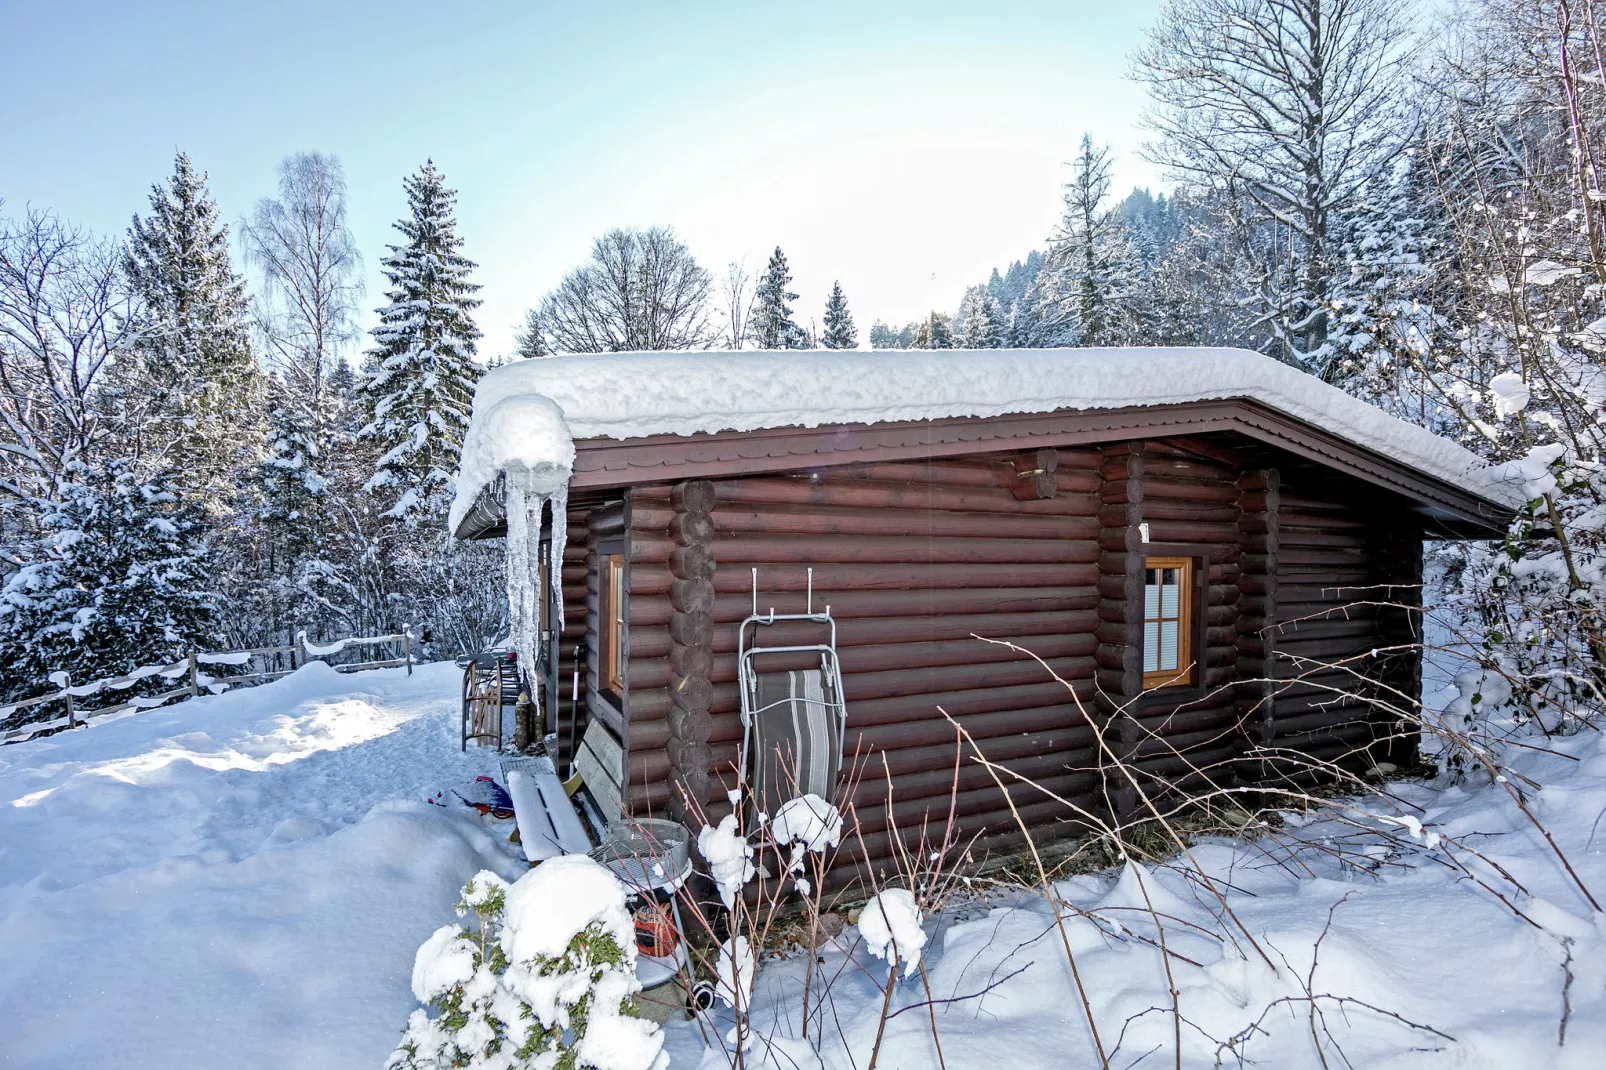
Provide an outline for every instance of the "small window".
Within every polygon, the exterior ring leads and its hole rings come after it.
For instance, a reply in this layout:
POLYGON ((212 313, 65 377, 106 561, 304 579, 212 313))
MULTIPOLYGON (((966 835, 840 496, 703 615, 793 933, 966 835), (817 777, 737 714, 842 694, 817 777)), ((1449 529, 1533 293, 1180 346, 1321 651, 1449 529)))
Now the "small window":
POLYGON ((623 643, 625 632, 625 560, 623 554, 610 554, 602 556, 601 592, 600 607, 603 618, 600 623, 603 638, 602 673, 605 689, 619 696, 624 693, 624 666, 623 643))
POLYGON ((1194 561, 1180 556, 1145 558, 1143 665, 1144 669, 1143 688, 1148 689, 1190 683, 1193 675, 1192 626, 1193 617, 1192 596, 1194 561))

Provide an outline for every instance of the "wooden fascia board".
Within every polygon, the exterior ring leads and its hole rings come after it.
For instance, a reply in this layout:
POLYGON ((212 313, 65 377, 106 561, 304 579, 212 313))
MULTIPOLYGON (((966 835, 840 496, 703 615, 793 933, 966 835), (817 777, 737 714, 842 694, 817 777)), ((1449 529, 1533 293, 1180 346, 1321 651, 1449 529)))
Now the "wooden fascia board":
POLYGON ((1041 447, 1095 445, 1141 437, 1170 438, 1231 431, 1458 515, 1492 530, 1510 522, 1506 510, 1477 496, 1246 398, 1172 405, 803 429, 783 428, 693 436, 660 436, 637 440, 584 440, 578 443, 574 487, 620 487, 642 482, 761 474, 840 465, 930 458, 1041 447))
MULTIPOLYGON (((1228 399, 1153 406, 810 428, 791 427, 691 435, 662 435, 630 440, 588 439, 577 441, 572 491, 616 489, 644 483, 766 474, 863 463, 926 459, 1036 448, 1099 445, 1117 441, 1234 432, 1455 515, 1494 534, 1509 524, 1510 514, 1494 503, 1248 399, 1228 399)), ((489 524, 472 531, 470 521, 487 522, 485 494, 457 533, 459 538, 492 537, 503 526, 489 524)))

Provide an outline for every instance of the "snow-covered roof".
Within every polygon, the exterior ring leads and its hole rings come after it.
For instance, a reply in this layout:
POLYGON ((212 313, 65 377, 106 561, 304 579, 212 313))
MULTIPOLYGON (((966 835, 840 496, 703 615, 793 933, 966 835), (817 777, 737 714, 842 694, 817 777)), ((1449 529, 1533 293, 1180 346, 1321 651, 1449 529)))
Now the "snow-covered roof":
POLYGON ((529 472, 536 494, 573 465, 572 441, 832 425, 1166 405, 1208 400, 1250 399, 1507 508, 1519 505, 1524 495, 1464 447, 1399 419, 1287 365, 1247 350, 1221 348, 1113 348, 901 351, 732 351, 574 355, 517 361, 492 370, 478 385, 450 522, 453 532, 485 487, 504 474, 516 479, 529 472))

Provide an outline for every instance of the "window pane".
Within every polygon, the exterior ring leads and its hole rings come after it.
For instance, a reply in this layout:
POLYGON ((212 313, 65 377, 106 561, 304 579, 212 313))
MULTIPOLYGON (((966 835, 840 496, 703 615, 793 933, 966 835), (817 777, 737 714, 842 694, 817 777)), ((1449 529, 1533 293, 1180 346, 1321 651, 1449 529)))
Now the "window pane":
POLYGON ((1177 621, 1166 621, 1159 624, 1159 644, 1158 669, 1162 671, 1173 671, 1179 668, 1179 653, 1178 649, 1179 625, 1177 621))
POLYGON ((1166 582, 1160 587, 1160 610, 1158 616, 1165 619, 1177 619, 1180 615, 1180 586, 1177 580, 1177 569, 1165 569, 1166 582))
MULTIPOLYGON (((1145 586, 1145 607, 1144 614, 1146 619, 1154 619, 1159 616, 1160 600, 1158 584, 1151 582, 1145 586)), ((1149 570, 1149 576, 1153 577, 1156 570, 1149 570)))
POLYGON ((1151 621, 1144 624, 1144 672, 1150 672, 1156 671, 1160 668, 1159 661, 1159 624, 1151 621))

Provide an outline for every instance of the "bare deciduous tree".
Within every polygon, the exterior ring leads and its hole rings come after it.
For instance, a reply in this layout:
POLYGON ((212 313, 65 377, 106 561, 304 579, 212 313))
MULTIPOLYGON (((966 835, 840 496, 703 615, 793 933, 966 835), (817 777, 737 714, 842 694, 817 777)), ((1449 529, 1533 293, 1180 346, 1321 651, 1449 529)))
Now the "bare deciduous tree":
POLYGON ((755 295, 752 278, 745 266, 745 262, 730 262, 724 275, 720 281, 720 315, 726 349, 739 350, 744 347, 748 331, 748 324, 755 295))
POLYGON ((696 263, 689 250, 669 228, 656 227, 646 230, 614 229, 595 241, 590 262, 570 272, 542 302, 538 315, 551 352, 599 352, 696 349, 711 344, 719 335, 708 314, 713 283, 711 274, 696 263))
POLYGON ((249 259, 265 274, 267 300, 260 314, 261 333, 272 365, 283 379, 290 394, 304 405, 323 446, 323 414, 327 408, 329 380, 340 358, 340 349, 357 338, 357 303, 362 296, 361 257, 346 223, 346 183, 338 157, 309 151, 288 156, 279 165, 280 198, 261 200, 242 230, 249 259))
MULTIPOLYGON (((114 244, 102 242, 46 212, 32 211, 18 221, 0 219, 0 498, 7 514, 53 495, 56 478, 117 431, 117 420, 108 418, 103 384, 110 367, 129 342, 135 310, 120 269, 120 252, 114 244)), ((16 530, 12 523, 0 523, 0 531, 16 530)))
POLYGON ((1134 76, 1149 86, 1154 101, 1145 123, 1158 137, 1146 152, 1186 185, 1226 195, 1243 206, 1242 250, 1256 262, 1266 325, 1277 337, 1286 358, 1330 379, 1339 356, 1328 342, 1330 218, 1345 209, 1402 147, 1412 125, 1403 110, 1402 59, 1406 34, 1399 0, 1170 0, 1146 47, 1135 56, 1134 76))

